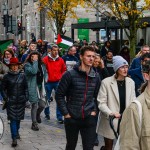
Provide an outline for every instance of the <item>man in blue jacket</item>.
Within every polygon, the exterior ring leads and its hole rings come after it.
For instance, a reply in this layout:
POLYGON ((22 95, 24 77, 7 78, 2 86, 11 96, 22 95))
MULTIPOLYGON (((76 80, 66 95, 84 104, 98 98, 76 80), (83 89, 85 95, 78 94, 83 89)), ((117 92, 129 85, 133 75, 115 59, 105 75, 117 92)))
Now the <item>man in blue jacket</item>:
POLYGON ((140 88, 142 84, 143 82, 144 84, 144 79, 142 75, 142 65, 144 65, 146 61, 149 61, 150 59, 150 53, 145 53, 145 54, 141 56, 141 65, 137 68, 133 69, 129 69, 128 73, 133 80, 134 80, 135 84, 135 88, 136 96, 139 96, 140 94, 140 88))
POLYGON ((142 55, 144 55, 146 53, 150 53, 150 47, 147 45, 145 45, 141 47, 141 53, 140 57, 134 58, 131 64, 130 69, 132 69, 139 68, 141 65, 141 59, 142 55))
POLYGON ((71 70, 74 66, 75 65, 77 64, 78 60, 79 59, 75 56, 76 52, 76 47, 75 46, 71 46, 70 48, 69 46, 68 53, 66 55, 62 56, 62 58, 66 64, 67 68, 67 70, 71 70))

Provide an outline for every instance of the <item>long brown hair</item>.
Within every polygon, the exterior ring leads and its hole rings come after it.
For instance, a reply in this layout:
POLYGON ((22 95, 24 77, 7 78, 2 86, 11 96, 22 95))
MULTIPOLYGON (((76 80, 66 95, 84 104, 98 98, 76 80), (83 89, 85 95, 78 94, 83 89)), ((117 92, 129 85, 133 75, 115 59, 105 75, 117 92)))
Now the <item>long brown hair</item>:
POLYGON ((146 81, 146 82, 142 84, 139 90, 139 92, 140 94, 144 92, 148 84, 148 81, 146 81))
POLYGON ((5 53, 8 52, 12 55, 13 58, 14 56, 14 52, 12 48, 8 48, 4 51, 3 58, 5 58, 5 53))

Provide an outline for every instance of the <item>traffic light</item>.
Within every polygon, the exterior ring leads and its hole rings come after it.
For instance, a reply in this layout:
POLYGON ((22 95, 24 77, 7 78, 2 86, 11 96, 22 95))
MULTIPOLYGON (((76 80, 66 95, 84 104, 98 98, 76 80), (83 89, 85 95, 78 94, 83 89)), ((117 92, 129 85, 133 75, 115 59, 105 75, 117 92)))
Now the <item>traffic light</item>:
POLYGON ((18 34, 21 34, 22 32, 22 23, 20 22, 18 22, 18 34))
POLYGON ((2 16, 3 22, 2 24, 4 25, 4 27, 8 27, 9 25, 9 15, 4 15, 2 16))

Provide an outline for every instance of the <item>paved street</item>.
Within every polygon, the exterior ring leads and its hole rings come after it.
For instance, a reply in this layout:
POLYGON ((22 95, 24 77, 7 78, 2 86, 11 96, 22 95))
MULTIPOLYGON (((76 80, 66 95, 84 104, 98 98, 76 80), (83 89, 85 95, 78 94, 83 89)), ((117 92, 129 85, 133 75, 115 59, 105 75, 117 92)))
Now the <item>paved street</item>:
MULTIPOLYGON (((6 118, 6 112, 1 110, 1 107, 0 110, 0 115, 3 119, 5 124, 5 130, 3 138, 0 141, 0 150, 65 150, 65 146, 66 142, 65 136, 64 125, 61 125, 56 122, 55 111, 55 104, 54 100, 51 104, 51 119, 52 120, 48 121, 44 119, 44 114, 42 114, 42 122, 39 126, 40 130, 38 131, 33 131, 30 129, 31 127, 30 113, 30 109, 26 109, 26 113, 25 118, 26 119, 21 122, 20 136, 21 134, 21 140, 18 140, 18 146, 15 148, 11 148, 11 141, 12 143, 9 126, 8 122, 6 118)), ((76 150, 82 150, 82 148, 81 139, 79 138, 78 144, 76 150)), ((102 145, 102 138, 99 137, 101 141, 99 146, 94 148, 94 150, 99 150, 101 145, 102 145)))

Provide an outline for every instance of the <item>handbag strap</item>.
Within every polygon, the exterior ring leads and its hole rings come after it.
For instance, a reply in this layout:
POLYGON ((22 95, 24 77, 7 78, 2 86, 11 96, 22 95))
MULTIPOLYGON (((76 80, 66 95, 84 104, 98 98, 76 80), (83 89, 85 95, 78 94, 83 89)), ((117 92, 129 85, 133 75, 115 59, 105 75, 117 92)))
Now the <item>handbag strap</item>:
POLYGON ((140 131, 142 127, 142 108, 141 104, 138 100, 134 100, 133 103, 136 103, 138 107, 138 111, 140 124, 140 131))

